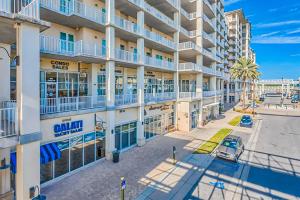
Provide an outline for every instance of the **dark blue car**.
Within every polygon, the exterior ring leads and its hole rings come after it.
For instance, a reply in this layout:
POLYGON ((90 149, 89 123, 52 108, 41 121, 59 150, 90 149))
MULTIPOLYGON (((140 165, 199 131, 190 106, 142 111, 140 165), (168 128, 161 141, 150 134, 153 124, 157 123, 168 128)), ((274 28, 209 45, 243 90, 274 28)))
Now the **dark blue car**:
POLYGON ((243 127, 247 127, 251 128, 253 125, 253 121, 251 117, 252 116, 247 115, 243 115, 240 122, 240 126, 243 127))

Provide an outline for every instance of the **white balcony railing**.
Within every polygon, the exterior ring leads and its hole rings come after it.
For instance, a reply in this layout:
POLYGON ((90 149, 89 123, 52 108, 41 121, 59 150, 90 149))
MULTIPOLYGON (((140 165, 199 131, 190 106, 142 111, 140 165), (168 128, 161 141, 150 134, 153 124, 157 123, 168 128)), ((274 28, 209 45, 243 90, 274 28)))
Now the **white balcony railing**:
POLYGON ((202 47, 202 51, 203 55, 204 55, 210 58, 215 60, 216 58, 215 53, 207 49, 203 48, 202 47))
POLYGON ((41 35, 40 38, 40 51, 44 53, 57 54, 59 55, 74 56, 74 42, 70 42, 65 40, 62 40, 58 38, 50 36, 41 35))
POLYGON ((217 95, 217 91, 203 91, 203 97, 212 97, 217 95))
POLYGON ((154 32, 148 31, 150 30, 145 29, 144 32, 144 36, 149 39, 151 40, 159 43, 169 47, 170 48, 175 49, 176 47, 175 43, 172 41, 165 38, 159 34, 154 32))
POLYGON ((40 2, 39 1, 41 0, 28 0, 24 1, 20 0, 1 0, 0 3, 0 11, 5 12, 11 14, 17 14, 33 19, 39 20, 40 18, 39 6, 40 2))
POLYGON ((122 18, 118 16, 115 16, 115 25, 122 29, 127 30, 125 31, 131 32, 136 34, 140 34, 140 29, 138 25, 137 24, 130 21, 122 18))
POLYGON ((145 65, 149 65, 157 68, 164 69, 168 69, 172 70, 176 69, 174 67, 174 63, 166 60, 157 59, 157 58, 145 55, 144 58, 144 63, 145 65))
POLYGON ((181 9, 181 14, 187 18, 188 20, 192 20, 196 19, 197 15, 197 13, 196 12, 190 13, 189 13, 182 8, 181 9))
POLYGON ((187 42, 179 43, 179 45, 178 49, 181 50, 186 50, 191 49, 201 52, 201 47, 190 41, 187 42))
POLYGON ((82 40, 75 42, 75 55, 78 56, 83 56, 99 58, 100 57, 104 59, 105 59, 106 55, 106 48, 97 44, 93 43, 86 42, 82 40))
POLYGON ((156 18, 170 26, 175 27, 175 22, 171 19, 155 8, 148 4, 149 3, 144 2, 144 9, 150 14, 156 17, 156 18))
POLYGON ((140 56, 136 53, 135 53, 128 51, 119 49, 115 49, 115 58, 121 61, 123 61, 133 63, 138 63, 139 57, 140 56))
POLYGON ((145 93, 144 95, 144 99, 145 103, 154 102, 158 102, 172 100, 176 99, 176 95, 175 92, 165 92, 163 93, 145 93))
POLYGON ((215 44, 216 42, 215 37, 214 39, 213 35, 210 35, 203 31, 202 34, 203 37, 208 40, 212 43, 215 44))
POLYGON ((210 5, 212 4, 207 0, 203 0, 203 1, 211 11, 211 12, 215 13, 216 11, 216 7, 214 3, 214 5, 210 5))
POLYGON ((213 76, 216 75, 216 70, 210 67, 202 66, 202 69, 203 73, 208 74, 213 76))
POLYGON ((213 21, 213 20, 208 18, 204 13, 203 16, 204 21, 206 21, 214 30, 216 26, 215 21, 213 21))
POLYGON ((182 71, 196 71, 201 72, 202 70, 201 66, 197 64, 189 62, 187 63, 180 63, 179 65, 179 69, 177 70, 182 71))
POLYGON ((190 99, 195 98, 201 98, 201 93, 199 92, 179 92, 179 98, 183 99, 190 98, 190 99))
POLYGON ((7 101, 1 102, 0 107, 0 138, 9 137, 17 135, 18 131, 18 120, 17 116, 18 117, 16 105, 16 101, 12 100, 13 101, 7 101))
POLYGON ((87 109, 98 108, 105 107, 105 96, 82 96, 78 97, 69 97, 49 98, 41 98, 40 101, 40 110, 41 114, 46 114, 57 113, 75 111, 87 109))
POLYGON ((132 104, 137 103, 137 95, 135 94, 127 94, 125 95, 115 95, 115 105, 117 106, 128 105, 132 104))
POLYGON ((72 15, 76 15, 94 22, 104 25, 106 21, 106 16, 104 12, 99 8, 93 7, 95 6, 90 6, 79 1, 75 0, 66 1, 56 0, 40 0, 41 2, 41 6, 56 12, 61 13, 68 16, 72 15))

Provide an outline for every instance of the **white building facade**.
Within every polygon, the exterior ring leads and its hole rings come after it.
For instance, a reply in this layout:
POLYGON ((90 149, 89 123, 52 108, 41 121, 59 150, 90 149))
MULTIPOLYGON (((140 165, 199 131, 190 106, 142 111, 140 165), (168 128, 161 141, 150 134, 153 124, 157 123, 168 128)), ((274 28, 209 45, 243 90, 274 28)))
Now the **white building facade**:
POLYGON ((21 4, 16 0, 5 0, 0 5, 0 48, 1 80, 0 87, 1 106, 0 131, 1 159, 5 164, 0 179, 2 187, 0 195, 10 198, 15 190, 17 199, 31 199, 35 187, 49 184, 102 159, 112 159, 112 153, 117 150, 121 152, 137 146, 143 146, 147 141, 155 136, 178 130, 187 132, 202 125, 218 116, 224 103, 224 81, 230 82, 228 70, 230 66, 226 58, 229 54, 226 50, 227 36, 223 0, 164 0, 160 1, 126 0, 82 0, 31 0, 21 4))

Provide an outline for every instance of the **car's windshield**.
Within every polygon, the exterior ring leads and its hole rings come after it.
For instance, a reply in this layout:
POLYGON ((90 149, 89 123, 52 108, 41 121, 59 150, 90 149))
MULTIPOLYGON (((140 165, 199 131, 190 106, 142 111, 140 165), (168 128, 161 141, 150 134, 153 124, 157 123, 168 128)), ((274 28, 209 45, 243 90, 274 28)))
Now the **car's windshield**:
POLYGON ((243 122, 251 121, 251 120, 250 116, 243 116, 242 119, 243 122))
POLYGON ((222 144, 223 146, 232 148, 236 148, 237 146, 237 141, 233 140, 224 140, 222 144))

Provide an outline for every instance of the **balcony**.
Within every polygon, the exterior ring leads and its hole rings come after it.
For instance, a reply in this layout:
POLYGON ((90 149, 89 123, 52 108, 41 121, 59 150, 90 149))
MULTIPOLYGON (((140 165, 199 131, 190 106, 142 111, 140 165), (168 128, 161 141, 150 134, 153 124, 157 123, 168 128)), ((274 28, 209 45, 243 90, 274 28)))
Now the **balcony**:
POLYGON ((119 49, 115 49, 115 59, 116 59, 122 62, 130 63, 134 64, 138 64, 139 56, 137 53, 132 52, 124 50, 119 49))
POLYGON ((213 20, 208 18, 204 13, 203 15, 203 19, 205 22, 211 26, 211 28, 215 30, 216 24, 214 20, 213 22, 213 20))
POLYGON ((187 63, 180 63, 179 66, 178 71, 183 72, 202 72, 202 69, 200 65, 193 63, 189 62, 187 63))
POLYGON ((212 68, 204 66, 202 66, 202 71, 203 73, 208 75, 215 76, 216 74, 216 70, 212 68))
MULTIPOLYGON (((168 31, 172 31, 176 30, 176 26, 174 20, 173 20, 155 8, 150 5, 146 2, 144 2, 144 8, 146 12, 145 14, 151 15, 152 16, 159 21, 158 22, 158 23, 161 22, 165 25, 168 25, 166 26, 159 27, 167 30, 168 31), (171 28, 166 28, 169 27, 171 28)), ((154 27, 158 26, 157 25, 154 21, 145 16, 145 23, 150 25, 154 27)))
POLYGON ((215 13, 216 11, 216 6, 215 5, 211 5, 211 3, 207 0, 203 0, 203 1, 208 8, 209 8, 212 13, 215 13))
POLYGON ((122 29, 128 32, 133 33, 139 35, 140 33, 140 28, 137 24, 130 21, 122 18, 118 16, 115 16, 115 24, 117 27, 122 29))
POLYGON ((215 90, 213 91, 203 91, 203 97, 213 97, 217 95, 217 91, 215 90))
POLYGON ((224 72, 220 71, 216 71, 216 76, 221 77, 225 76, 224 75, 224 72))
POLYGON ((148 30, 146 28, 144 31, 144 36, 145 38, 150 40, 160 45, 163 45, 174 50, 176 49, 176 44, 172 41, 165 38, 159 34, 148 30))
POLYGON ((38 20, 40 19, 39 0, 29 0, 25 1, 15 0, 1 0, 0 3, 0 12, 4 12, 10 14, 15 14, 20 15, 27 18, 32 19, 38 20))
POLYGON ((16 106, 16 102, 14 101, 4 101, 6 102, 1 102, 0 109, 0 138, 4 138, 9 137, 16 136, 18 131, 17 132, 18 128, 18 120, 17 115, 18 117, 16 106))
POLYGON ((61 0, 41 0, 41 17, 46 20, 52 22, 61 24, 66 26, 70 26, 74 28, 83 27, 87 27, 99 31, 99 30, 104 31, 104 26, 106 22, 106 16, 104 12, 103 13, 101 9, 94 6, 90 6, 76 0, 63 1, 61 0), (100 29, 99 24, 103 26, 100 29))
POLYGON ((166 70, 175 70, 175 67, 174 62, 172 62, 165 60, 157 59, 157 58, 145 55, 144 60, 144 64, 152 67, 166 70))
POLYGON ((135 94, 127 94, 125 95, 115 95, 115 105, 117 106, 121 106, 133 104, 137 103, 137 95, 135 94))
POLYGON ((197 13, 195 13, 197 12, 189 13, 182 8, 181 9, 181 13, 185 18, 189 20, 193 20, 196 19, 197 13))
POLYGON ((104 108, 106 104, 105 103, 105 96, 80 96, 78 97, 69 97, 49 98, 41 98, 40 101, 40 111, 42 115, 46 114, 50 114, 75 111, 90 109, 99 108, 104 108))
POLYGON ((190 41, 187 42, 179 43, 179 48, 178 46, 179 51, 190 50, 190 49, 195 50, 199 52, 201 52, 201 47, 190 41))
POLYGON ((212 36, 214 35, 208 34, 207 33, 203 31, 202 33, 202 37, 207 40, 212 44, 215 44, 216 43, 216 39, 212 36))
POLYGON ((144 99, 145 103, 149 103, 154 102, 152 103, 167 101, 175 100, 176 99, 176 95, 175 92, 166 92, 162 93, 145 93, 144 99))
POLYGON ((40 51, 43 53, 48 54, 59 55, 73 58, 82 59, 84 59, 80 61, 99 61, 99 59, 103 60, 106 59, 106 47, 93 43, 88 42, 81 40, 73 42, 71 42, 64 40, 59 39, 55 37, 43 35, 41 35, 40 38, 40 51), (92 58, 94 58, 94 60, 88 60, 92 58))
POLYGON ((216 61, 216 58, 215 53, 210 50, 211 49, 202 48, 202 54, 207 57, 214 61, 215 59, 216 61))
POLYGON ((202 94, 199 92, 179 92, 179 98, 182 100, 191 100, 195 99, 202 98, 202 94))

